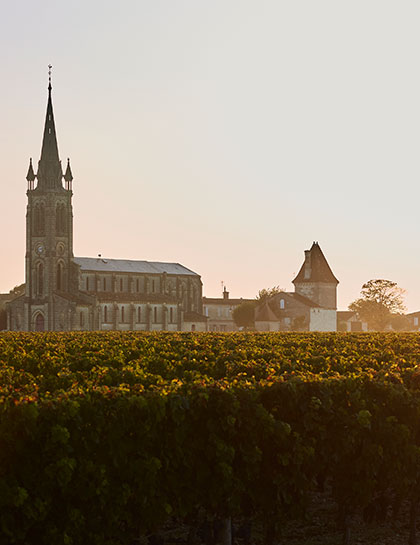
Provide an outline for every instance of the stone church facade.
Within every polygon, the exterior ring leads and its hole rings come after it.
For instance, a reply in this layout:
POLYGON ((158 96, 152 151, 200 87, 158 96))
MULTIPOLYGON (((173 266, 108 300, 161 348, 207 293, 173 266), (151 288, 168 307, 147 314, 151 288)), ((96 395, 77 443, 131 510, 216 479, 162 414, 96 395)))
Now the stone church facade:
POLYGON ((177 263, 169 263, 95 258, 73 257, 73 247, 72 174, 69 159, 64 174, 59 157, 51 94, 51 79, 48 88, 48 101, 41 153, 36 175, 31 160, 27 176, 28 185, 27 196, 25 274, 25 294, 7 304, 8 329, 18 331, 130 330, 192 330, 202 331, 206 329, 206 320, 202 312, 202 282, 198 274, 177 263))

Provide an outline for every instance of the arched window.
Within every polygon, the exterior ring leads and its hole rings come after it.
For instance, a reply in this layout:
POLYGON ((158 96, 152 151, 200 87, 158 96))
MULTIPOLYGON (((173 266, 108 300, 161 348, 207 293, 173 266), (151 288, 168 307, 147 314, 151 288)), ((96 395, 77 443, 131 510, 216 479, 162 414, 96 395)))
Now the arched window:
POLYGON ((285 303, 284 299, 280 299, 280 304, 279 302, 280 308, 280 309, 284 309, 285 307, 285 303))
POLYGON ((157 307, 154 307, 154 322, 157 323, 157 307))
POLYGON ((33 213, 33 227, 34 235, 38 235, 39 231, 39 206, 36 205, 34 208, 33 213))
POLYGON ((104 307, 104 322, 107 323, 108 321, 108 310, 106 304, 104 307))
POLYGON ((140 291, 139 287, 140 289, 140 283, 138 278, 137 277, 136 284, 136 291, 138 292, 140 291))
POLYGON ((41 236, 45 234, 45 207, 43 203, 40 204, 40 205, 36 207, 36 213, 35 218, 36 226, 35 228, 36 234, 41 236))
POLYGON ((35 236, 41 236, 45 234, 45 207, 43 203, 40 203, 35 205, 33 213, 33 228, 35 236))
POLYGON ((62 290, 63 288, 63 267, 61 263, 60 262, 57 266, 57 273, 56 286, 57 290, 62 290))
POLYGON ((42 263, 39 263, 37 269, 37 295, 42 296, 44 291, 43 289, 44 285, 44 267, 42 263))
POLYGON ((86 291, 89 291, 89 277, 86 277, 86 291))
POLYGON ((106 277, 104 277, 103 280, 103 291, 106 291, 106 286, 107 288, 106 283, 106 277))
POLYGON ((172 323, 173 321, 173 309, 171 306, 170 311, 170 317, 169 322, 172 323))
POLYGON ((45 327, 45 323, 44 316, 40 313, 39 312, 36 316, 35 321, 35 331, 41 332, 39 331, 44 331, 45 327))
POLYGON ((57 235, 61 235, 65 233, 65 205, 61 203, 57 205, 56 210, 56 233, 57 235))
POLYGON ((155 293, 155 281, 153 278, 152 283, 152 292, 155 293))
POLYGON ((137 321, 140 322, 141 322, 141 308, 139 305, 137 313, 137 321))
POLYGON ((121 277, 120 282, 120 291, 123 291, 123 280, 121 277))
POLYGON ((123 305, 121 308, 121 322, 124 323, 125 321, 125 309, 123 305))

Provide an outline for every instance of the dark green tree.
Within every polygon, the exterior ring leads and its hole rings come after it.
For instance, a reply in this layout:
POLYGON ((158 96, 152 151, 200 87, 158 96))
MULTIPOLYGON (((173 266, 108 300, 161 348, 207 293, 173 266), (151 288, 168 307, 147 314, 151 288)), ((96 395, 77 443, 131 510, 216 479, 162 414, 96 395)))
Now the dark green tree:
POLYGON ((369 329, 382 331, 388 327, 396 316, 401 316, 405 308, 403 300, 404 290, 399 287, 395 282, 383 279, 373 279, 362 285, 360 297, 351 303, 348 308, 352 311, 357 313, 360 319, 368 323, 369 329))
POLYGON ((251 301, 245 301, 233 309, 232 316, 236 325, 247 329, 253 328, 255 324, 255 310, 257 302, 251 301))

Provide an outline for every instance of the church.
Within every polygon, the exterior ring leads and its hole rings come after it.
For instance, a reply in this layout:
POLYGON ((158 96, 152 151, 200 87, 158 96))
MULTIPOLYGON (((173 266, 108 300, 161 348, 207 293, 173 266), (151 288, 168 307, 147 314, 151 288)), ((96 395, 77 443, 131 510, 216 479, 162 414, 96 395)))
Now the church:
POLYGON ((27 176, 28 187, 27 192, 25 278, 25 293, 7 304, 7 327, 13 331, 151 330, 185 331, 206 331, 206 318, 202 312, 202 283, 200 275, 178 263, 155 262, 131 260, 79 257, 73 256, 73 228, 72 191, 73 177, 69 159, 64 174, 59 156, 52 101, 51 73, 50 73, 46 116, 42 144, 41 154, 36 174, 31 159, 27 176))

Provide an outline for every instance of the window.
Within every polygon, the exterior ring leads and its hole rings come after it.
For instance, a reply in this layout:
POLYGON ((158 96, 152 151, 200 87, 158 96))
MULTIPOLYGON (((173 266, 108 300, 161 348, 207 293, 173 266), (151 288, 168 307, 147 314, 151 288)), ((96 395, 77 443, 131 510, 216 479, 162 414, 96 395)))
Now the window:
POLYGON ((106 305, 104 308, 104 322, 107 323, 108 321, 108 310, 106 305))
POLYGON ((192 324, 191 326, 191 330, 192 332, 196 331, 196 327, 195 324, 192 324))
POLYGON ((154 307, 154 321, 156 324, 157 320, 157 307, 154 307))
POLYGON ((43 295, 44 275, 44 268, 42 263, 39 263, 37 269, 37 295, 41 296, 43 295))
POLYGON ((121 322, 123 322, 124 324, 125 320, 125 309, 123 305, 121 308, 121 322))
POLYGON ((415 317, 414 320, 414 325, 417 326, 419 325, 419 321, 418 317, 415 317))
POLYGON ((63 203, 59 203, 56 208, 56 233, 57 235, 61 235, 65 234, 65 229, 66 225, 65 216, 66 207, 63 203))
POLYGON ((154 294, 155 290, 155 280, 152 280, 152 291, 154 294))
POLYGON ((86 277, 86 291, 89 291, 89 277, 86 277))
POLYGON ((120 282, 120 291, 123 291, 123 280, 121 277, 120 282))
POLYGON ((39 236, 45 235, 45 207, 43 203, 35 205, 33 216, 33 223, 34 235, 39 236))
POLYGON ((103 291, 106 291, 106 286, 107 288, 106 283, 106 277, 104 277, 103 280, 103 291))
POLYGON ((284 299, 280 299, 279 305, 280 307, 280 309, 284 309, 285 307, 285 303, 284 299))
POLYGON ((169 322, 172 323, 173 321, 173 309, 171 306, 170 311, 170 317, 169 322))
POLYGON ((137 316, 137 321, 140 322, 141 322, 141 307, 138 307, 137 316))
POLYGON ((140 283, 138 277, 136 280, 136 291, 139 292, 140 290, 140 283))
POLYGON ((57 278, 56 280, 57 290, 62 290, 63 286, 62 285, 62 265, 60 262, 57 266, 57 278))
POLYGON ((38 313, 35 319, 35 331, 44 331, 44 321, 45 323, 44 316, 40 313, 38 313))

